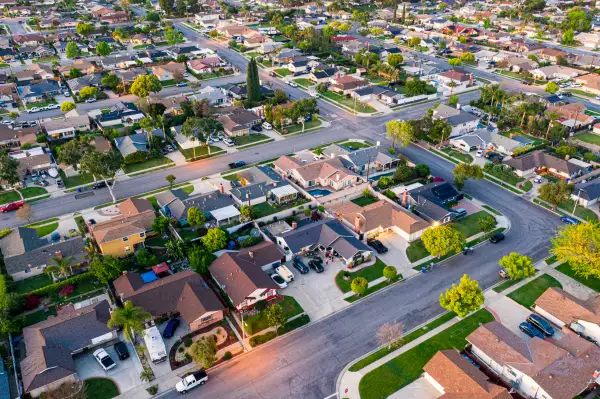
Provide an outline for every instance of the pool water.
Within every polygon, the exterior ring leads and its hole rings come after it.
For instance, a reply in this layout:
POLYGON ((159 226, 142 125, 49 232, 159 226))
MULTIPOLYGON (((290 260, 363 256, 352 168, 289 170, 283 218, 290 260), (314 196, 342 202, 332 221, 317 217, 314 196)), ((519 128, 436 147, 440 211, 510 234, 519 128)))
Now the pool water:
POLYGON ((309 190, 308 193, 314 197, 321 197, 326 196, 332 194, 332 192, 328 190, 322 189, 312 189, 314 190, 309 190))

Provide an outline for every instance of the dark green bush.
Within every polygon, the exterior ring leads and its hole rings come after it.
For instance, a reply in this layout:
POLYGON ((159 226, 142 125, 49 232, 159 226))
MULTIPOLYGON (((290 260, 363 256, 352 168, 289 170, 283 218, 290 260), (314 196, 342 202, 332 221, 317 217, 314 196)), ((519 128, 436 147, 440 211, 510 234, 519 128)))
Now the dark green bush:
POLYGON ((81 274, 67 279, 50 285, 33 290, 23 295, 26 296, 30 295, 41 296, 56 295, 57 297, 60 289, 68 285, 76 285, 81 282, 90 280, 94 277, 90 272, 86 272, 81 274))
POLYGON ((226 361, 226 360, 230 360, 232 357, 232 356, 231 352, 227 351, 223 356, 222 359, 226 361))
POLYGON ((250 338, 250 346, 255 347, 265 343, 275 338, 277 335, 274 331, 270 331, 266 333, 261 335, 254 336, 250 338))

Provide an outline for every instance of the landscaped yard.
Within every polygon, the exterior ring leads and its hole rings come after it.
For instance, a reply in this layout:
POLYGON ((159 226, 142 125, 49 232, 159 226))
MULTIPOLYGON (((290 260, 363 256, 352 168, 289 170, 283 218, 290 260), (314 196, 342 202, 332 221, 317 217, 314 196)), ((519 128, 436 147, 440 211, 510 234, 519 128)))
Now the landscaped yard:
POLYGON ((172 160, 166 157, 161 155, 162 156, 157 156, 149 159, 143 162, 128 164, 124 165, 123 169, 125 173, 130 173, 137 172, 148 169, 156 167, 175 163, 172 160))
POLYGON ((339 103, 344 106, 353 110, 356 110, 356 112, 367 113, 373 113, 377 111, 374 108, 367 104, 362 103, 351 98, 346 97, 330 91, 329 90, 321 95, 329 99, 339 103))
POLYGON ((372 204, 378 201, 377 197, 371 196, 361 196, 361 197, 351 200, 353 203, 362 207, 372 204))
POLYGON ((479 220, 485 217, 491 216, 488 212, 484 211, 480 211, 462 218, 458 219, 451 224, 451 227, 460 232, 461 232, 466 239, 482 231, 479 226, 479 220))
POLYGON ((3 204, 20 200, 20 198, 19 194, 15 191, 7 191, 9 192, 4 192, 0 194, 0 204, 3 204))
POLYGON ((550 287, 557 287, 562 288, 561 283, 551 276, 547 274, 543 274, 543 275, 531 281, 508 295, 512 299, 518 303, 528 308, 532 306, 537 298, 550 287))
POLYGON ((453 349, 462 350, 467 343, 465 338, 481 325, 495 320, 492 314, 486 310, 482 309, 424 342, 405 352, 388 362, 366 374, 361 380, 359 386, 359 391, 361 399, 383 399, 417 379, 422 374, 424 365, 440 350, 453 349))
POLYGON ((119 390, 115 383, 111 380, 107 378, 93 378, 85 380, 86 394, 87 399, 111 399, 119 395, 119 390))
POLYGON ((591 144, 600 145, 600 135, 599 135, 592 133, 583 133, 581 134, 576 134, 575 138, 580 140, 591 144))
POLYGON ((420 240, 418 240, 413 242, 408 246, 406 250, 406 254, 410 262, 413 263, 430 255, 430 254, 425 247, 423 242, 420 240))
POLYGON ((67 177, 62 168, 59 172, 65 188, 69 188, 76 187, 87 184, 92 183, 94 180, 93 175, 81 174, 71 177, 67 177))
POLYGON ((600 292, 600 279, 592 277, 585 278, 587 277, 577 275, 571 267, 568 262, 566 262, 556 267, 556 271, 557 270, 584 285, 592 289, 597 292, 600 292))
POLYGON ((450 156, 451 156, 469 164, 473 162, 473 159, 471 155, 462 153, 462 152, 456 150, 448 147, 441 150, 443 152, 450 156))
MULTIPOLYGON (((314 129, 320 126, 321 126, 322 122, 319 119, 317 115, 313 115, 313 119, 310 121, 304 123, 304 129, 305 131, 309 129, 314 129)), ((294 124, 296 125, 286 126, 284 129, 284 134, 291 134, 301 132, 303 127, 302 124, 294 124)))
POLYGON ((340 143, 338 143, 338 145, 343 146, 352 150, 357 149, 372 147, 374 145, 370 142, 365 141, 365 142, 352 141, 348 140, 350 141, 344 141, 340 143))
POLYGON ((509 279, 505 281, 493 288, 493 291, 498 293, 503 291, 511 287, 519 282, 521 280, 513 280, 509 279))
POLYGON ((287 204, 277 205, 272 205, 266 202, 265 202, 251 206, 254 213, 254 218, 261 218, 284 210, 301 204, 309 201, 305 200, 301 202, 298 201, 287 204))
POLYGON ((370 282, 379 278, 383 276, 383 270, 387 265, 382 261, 378 258, 376 258, 376 262, 371 266, 361 269, 356 272, 350 272, 350 278, 347 280, 343 280, 344 272, 342 271, 337 274, 335 280, 338 287, 343 293, 350 292, 352 279, 358 277, 362 277, 366 279, 370 282))
POLYGON ((36 276, 15 282, 9 285, 9 291, 20 294, 24 294, 30 291, 52 284, 52 280, 49 276, 45 274, 40 275, 36 276))
MULTIPOLYGON (((196 158, 204 158, 208 157, 208 146, 197 146, 195 152, 196 158)), ((181 152, 187 160, 194 159, 194 152, 193 148, 183 149, 179 148, 181 152)), ((214 146, 210 146, 211 156, 218 152, 222 152, 223 150, 221 148, 214 146)))
POLYGON ((55 231, 58 227, 58 224, 59 223, 55 222, 39 227, 36 228, 37 236, 39 237, 43 237, 55 231))
POLYGON ((299 85, 305 88, 307 88, 313 86, 315 83, 308 79, 304 78, 293 79, 299 85))
POLYGON ((22 320, 22 326, 27 327, 45 320, 51 316, 56 316, 56 308, 53 306, 48 308, 48 312, 42 309, 22 317, 18 318, 22 320))
POLYGON ((290 69, 284 68, 279 68, 274 70, 275 73, 283 77, 284 77, 288 76, 292 74, 289 70, 290 69))
POLYGON ((234 140, 235 144, 240 146, 250 144, 255 142, 269 139, 269 136, 266 135, 261 133, 254 133, 249 135, 233 137, 233 142, 234 140))
MULTIPOLYGON (((587 221, 598 221, 598 215, 593 211, 580 205, 575 209, 575 215, 578 217, 587 221)), ((558 205, 558 208, 570 214, 573 212, 573 208, 575 204, 573 200, 570 199, 566 202, 562 203, 558 205)))
MULTIPOLYGON (((264 311, 257 315, 248 317, 244 319, 245 329, 248 334, 255 334, 269 327, 266 313, 264 311)), ((284 300, 279 303, 283 308, 285 315, 288 319, 301 313, 304 311, 300 305, 293 297, 289 296, 284 296, 284 300)))
POLYGON ((34 197, 46 194, 47 192, 46 188, 40 187, 28 187, 23 189, 19 190, 22 194, 25 199, 34 197))

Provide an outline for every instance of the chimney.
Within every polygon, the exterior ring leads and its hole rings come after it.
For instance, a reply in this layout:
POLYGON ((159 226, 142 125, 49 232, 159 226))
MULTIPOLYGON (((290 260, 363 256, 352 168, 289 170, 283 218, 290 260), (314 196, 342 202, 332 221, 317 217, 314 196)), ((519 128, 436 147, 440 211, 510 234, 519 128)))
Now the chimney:
POLYGON ((253 251, 249 251, 248 254, 250 258, 254 258, 254 253, 253 251))
POLYGON ((402 201, 402 205, 405 206, 406 206, 407 202, 408 191, 406 188, 403 193, 402 201))
POLYGON ((62 256, 62 252, 59 250, 55 252, 55 257, 60 259, 64 258, 62 256))
POLYGON ((339 181, 340 179, 340 174, 338 171, 336 174, 336 180, 339 181))
POLYGON ((358 214, 355 218, 354 225, 355 231, 360 234, 362 226, 362 221, 360 216, 358 214))
POLYGON ((219 188, 219 192, 222 194, 224 194, 224 188, 223 183, 220 183, 219 188))
POLYGON ((292 230, 298 229, 297 228, 297 222, 292 222, 292 230))

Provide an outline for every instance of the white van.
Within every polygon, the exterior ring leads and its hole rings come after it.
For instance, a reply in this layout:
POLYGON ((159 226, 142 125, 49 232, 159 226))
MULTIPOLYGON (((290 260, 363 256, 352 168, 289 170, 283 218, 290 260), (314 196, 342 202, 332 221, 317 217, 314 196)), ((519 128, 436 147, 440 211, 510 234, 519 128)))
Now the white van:
POLYGON ((275 269, 276 273, 287 283, 289 283, 294 280, 294 276, 292 272, 284 265, 281 265, 275 269))
POLYGON ((157 327, 153 326, 145 330, 143 335, 144 341, 150 355, 152 363, 159 363, 167 360, 167 354, 165 345, 160 333, 157 327))
POLYGON ((270 130, 272 129, 272 125, 270 123, 266 122, 265 121, 262 125, 262 127, 266 130, 270 130))

